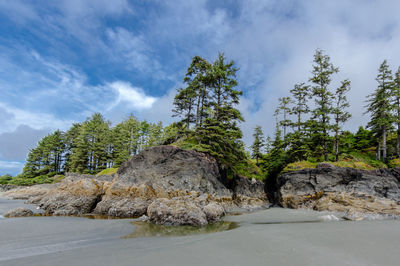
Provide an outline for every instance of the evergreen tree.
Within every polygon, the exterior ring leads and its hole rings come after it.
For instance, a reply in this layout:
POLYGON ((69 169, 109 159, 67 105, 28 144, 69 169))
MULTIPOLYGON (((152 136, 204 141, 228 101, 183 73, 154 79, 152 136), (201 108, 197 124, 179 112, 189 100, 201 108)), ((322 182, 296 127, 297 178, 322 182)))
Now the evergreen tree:
POLYGON ((347 100, 346 94, 350 89, 350 82, 349 80, 346 80, 342 81, 341 86, 337 88, 335 95, 335 102, 334 107, 332 113, 333 113, 335 122, 334 129, 335 136, 334 137, 334 144, 336 161, 338 161, 339 157, 339 134, 341 130, 342 126, 342 124, 346 122, 351 116, 351 115, 346 109, 350 106, 348 101, 347 100))
POLYGON ((292 123, 292 127, 298 130, 301 134, 304 128, 303 115, 307 114, 309 111, 307 100, 309 97, 309 86, 307 86, 303 83, 299 83, 301 84, 296 84, 292 90, 290 90, 291 94, 292 94, 293 102, 294 106, 288 111, 290 111, 289 113, 296 116, 297 120, 296 121, 292 123))
POLYGON ((78 138, 80 134, 82 124, 78 123, 74 123, 70 128, 65 134, 64 136, 65 142, 65 152, 64 156, 65 164, 64 168, 65 172, 70 172, 72 168, 72 163, 71 158, 73 151, 77 148, 78 144, 78 138))
POLYGON ((137 154, 138 148, 139 138, 140 122, 133 115, 129 115, 128 119, 118 124, 111 130, 113 151, 112 151, 113 167, 117 167, 134 155, 137 154))
POLYGON ((103 116, 99 113, 94 113, 91 118, 86 120, 82 125, 77 139, 77 145, 74 149, 70 158, 71 162, 71 171, 81 173, 96 173, 106 168, 109 157, 108 150, 108 146, 110 138, 109 131, 110 122, 104 120, 103 116))
POLYGON ((284 144, 282 137, 282 132, 278 123, 277 122, 273 141, 271 147, 271 151, 267 154, 266 161, 265 159, 266 163, 265 169, 267 173, 267 180, 269 179, 271 180, 282 171, 285 165, 286 157, 285 159, 284 144))
POLYGON ((292 101, 291 101, 290 97, 283 97, 278 99, 279 101, 279 105, 275 111, 275 115, 277 118, 279 114, 282 114, 283 116, 283 120, 279 121, 279 125, 282 126, 283 130, 283 138, 285 138, 287 134, 287 128, 291 123, 292 122, 288 119, 288 115, 289 115, 291 110, 289 105, 290 105, 292 101))
POLYGON ((381 158, 381 151, 383 161, 386 161, 387 157, 387 149, 386 145, 387 133, 391 129, 393 120, 391 100, 390 98, 392 93, 393 83, 393 77, 386 60, 380 65, 377 77, 378 86, 375 91, 375 92, 369 95, 367 101, 368 102, 367 109, 367 113, 370 113, 371 119, 368 124, 368 126, 373 132, 376 138, 379 139, 378 144, 377 155, 377 159, 380 160, 381 158))
POLYGON ((259 161, 262 157, 262 152, 264 145, 264 138, 261 126, 256 126, 256 127, 253 134, 254 140, 254 141, 251 147, 252 151, 252 158, 255 159, 256 159, 256 163, 258 166, 259 161))
POLYGON ((294 115, 296 120, 291 122, 290 124, 294 131, 289 137, 290 147, 290 153, 293 160, 303 160, 307 148, 305 139, 306 135, 305 128, 306 124, 303 120, 305 115, 306 115, 310 112, 307 101, 309 97, 309 87, 303 83, 295 85, 291 91, 293 107, 289 110, 289 114, 294 115))
POLYGON ((392 103, 394 111, 394 122, 397 126, 396 149, 396 153, 397 157, 400 157, 400 66, 394 76, 394 81, 392 93, 393 99, 393 103, 392 103))
POLYGON ((312 118, 315 122, 312 127, 313 131, 313 138, 318 142, 314 142, 315 145, 322 146, 322 152, 326 162, 328 159, 328 143, 330 139, 329 133, 333 127, 330 123, 330 116, 332 113, 332 106, 333 96, 329 89, 329 86, 331 82, 331 76, 339 71, 330 61, 330 57, 322 52, 324 51, 317 49, 314 57, 312 75, 309 82, 312 82, 312 96, 315 102, 315 107, 312 111, 312 118))
POLYGON ((372 146, 374 141, 373 140, 373 135, 371 131, 366 129, 364 129, 361 125, 355 135, 355 144, 354 148, 359 151, 362 151, 372 146))
POLYGON ((37 146, 28 153, 27 160, 23 170, 23 175, 27 178, 32 178, 41 175, 53 175, 61 173, 63 170, 63 165, 62 156, 65 150, 65 145, 64 141, 63 132, 58 130, 44 137, 39 141, 37 146))

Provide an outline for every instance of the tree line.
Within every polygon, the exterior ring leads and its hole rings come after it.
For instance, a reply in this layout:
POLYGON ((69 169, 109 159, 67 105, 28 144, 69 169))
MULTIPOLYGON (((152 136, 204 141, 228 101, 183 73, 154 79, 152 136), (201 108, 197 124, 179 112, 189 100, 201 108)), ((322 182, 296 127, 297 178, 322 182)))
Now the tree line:
POLYGON ((26 163, 23 169, 22 176, 28 178, 44 175, 52 176, 66 172, 75 172, 80 173, 95 174, 106 168, 117 167, 134 155, 146 148, 151 146, 160 144, 168 132, 163 127, 161 122, 157 123, 149 123, 146 121, 140 121, 132 115, 120 123, 112 127, 110 122, 106 120, 100 113, 96 113, 82 123, 75 123, 65 132, 57 130, 41 139, 35 148, 31 149, 27 157, 26 163))
POLYGON ((279 98, 277 108, 275 112, 276 122, 276 128, 273 141, 269 137, 266 141, 260 126, 256 127, 253 135, 254 141, 251 147, 252 156, 258 164, 261 159, 267 172, 272 173, 280 172, 283 166, 290 162, 306 160, 317 161, 338 161, 341 154, 374 147, 376 159, 384 162, 388 161, 388 149, 387 140, 389 135, 392 144, 394 134, 396 140, 395 149, 390 149, 390 158, 399 157, 400 143, 400 67, 393 77, 386 60, 380 65, 376 80, 378 84, 374 92, 366 97, 366 113, 370 114, 371 119, 367 125, 368 130, 360 127, 356 134, 343 130, 343 125, 352 117, 348 110, 350 106, 347 95, 351 88, 351 82, 347 79, 341 81, 338 87, 332 88, 333 77, 340 69, 332 64, 329 56, 319 49, 314 54, 311 75, 307 83, 297 83, 290 91, 290 96, 279 98))

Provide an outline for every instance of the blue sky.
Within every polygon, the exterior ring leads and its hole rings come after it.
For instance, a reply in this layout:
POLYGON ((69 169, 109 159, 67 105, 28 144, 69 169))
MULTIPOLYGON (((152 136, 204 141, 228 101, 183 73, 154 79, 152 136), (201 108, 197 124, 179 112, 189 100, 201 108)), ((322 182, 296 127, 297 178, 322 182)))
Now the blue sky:
POLYGON ((247 121, 242 126, 245 142, 250 143, 253 128, 259 123, 267 134, 273 133, 274 124, 273 113, 278 97, 286 96, 295 83, 307 81, 310 74, 313 52, 318 48, 324 49, 341 71, 333 81, 333 86, 346 77, 352 81, 352 90, 349 96, 352 106, 353 117, 346 127, 351 130, 365 124, 368 118, 362 115, 365 97, 376 87, 375 81, 378 65, 386 58, 394 70, 400 65, 400 18, 397 13, 400 8, 400 1, 361 1, 274 0, 226 1, 186 0, 169 1, 85 0, 36 1, 2 0, 0 6, 0 174, 16 174, 20 171, 28 151, 43 136, 56 129, 66 130, 74 122, 82 121, 94 112, 100 112, 113 123, 117 123, 132 113, 141 119, 171 123, 172 100, 176 89, 182 86, 183 77, 192 57, 197 54, 213 61, 219 51, 224 52, 227 58, 235 61, 240 70, 238 74, 239 88, 245 92, 239 107, 247 121))

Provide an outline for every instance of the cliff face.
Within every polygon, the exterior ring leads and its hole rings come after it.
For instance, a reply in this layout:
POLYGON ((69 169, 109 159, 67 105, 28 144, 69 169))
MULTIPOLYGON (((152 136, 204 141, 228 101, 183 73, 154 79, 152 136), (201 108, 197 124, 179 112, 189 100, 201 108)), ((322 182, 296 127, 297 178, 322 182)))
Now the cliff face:
POLYGON ((276 199, 278 203, 284 207, 295 208, 308 208, 321 211, 323 210, 345 212, 350 217, 360 217, 364 214, 394 215, 396 216, 400 215, 400 169, 383 169, 367 171, 349 168, 341 168, 328 164, 319 164, 316 169, 304 169, 299 171, 286 173, 278 177, 276 181, 276 199))
MULTIPOLYGON (((261 182, 237 177, 232 182, 224 182, 219 172, 217 162, 210 156, 194 151, 188 151, 172 146, 159 146, 148 149, 133 157, 119 168, 116 174, 109 176, 97 176, 73 174, 67 174, 65 179, 55 188, 49 190, 45 193, 29 197, 29 202, 38 204, 47 214, 60 215, 75 215, 91 213, 122 217, 136 217, 146 214, 151 222, 166 224, 181 224, 202 225, 219 220, 224 213, 240 208, 251 209, 267 207, 268 202, 261 182), (223 183, 231 183, 231 187, 226 187, 223 183)), ((10 192, 10 196, 18 194, 16 192, 10 192)), ((29 191, 24 191, 24 195, 29 195, 29 191)))

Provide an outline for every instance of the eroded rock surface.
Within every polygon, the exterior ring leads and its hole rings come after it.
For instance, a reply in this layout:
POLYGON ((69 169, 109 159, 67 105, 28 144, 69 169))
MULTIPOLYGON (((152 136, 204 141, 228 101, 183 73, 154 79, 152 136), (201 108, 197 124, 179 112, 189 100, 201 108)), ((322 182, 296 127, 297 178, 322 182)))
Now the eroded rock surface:
POLYGON ((25 217, 34 215, 33 211, 29 209, 23 208, 17 208, 6 212, 3 216, 7 218, 20 217, 25 217))
POLYGON ((400 169, 383 169, 367 171, 350 168, 340 168, 325 164, 319 166, 315 169, 304 169, 299 171, 286 173, 277 178, 277 202, 284 207, 295 208, 308 208, 320 211, 329 211, 344 212, 349 219, 358 220, 369 215, 385 216, 400 216, 400 169))
MULTIPOLYGON (((267 207, 268 203, 264 190, 263 183, 255 180, 247 180, 242 177, 235 178, 231 189, 225 186, 221 176, 215 159, 205 154, 194 151, 188 151, 172 146, 159 146, 148 149, 133 157, 119 168, 116 174, 109 176, 97 176, 74 174, 67 174, 65 179, 58 185, 51 187, 36 189, 32 187, 22 193, 30 203, 38 204, 47 214, 56 215, 77 215, 91 213, 121 217, 138 217, 146 214, 152 223, 177 225, 181 224, 196 225, 204 225, 211 222, 219 221, 226 211, 239 208, 253 209, 267 207)), ((15 191, 9 196, 22 194, 15 191)))

